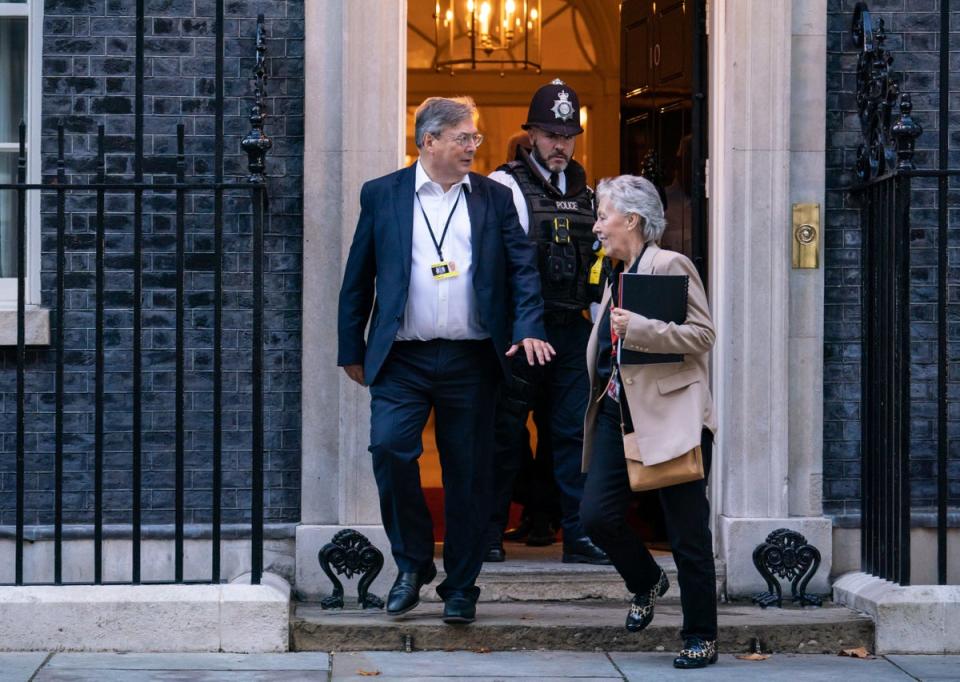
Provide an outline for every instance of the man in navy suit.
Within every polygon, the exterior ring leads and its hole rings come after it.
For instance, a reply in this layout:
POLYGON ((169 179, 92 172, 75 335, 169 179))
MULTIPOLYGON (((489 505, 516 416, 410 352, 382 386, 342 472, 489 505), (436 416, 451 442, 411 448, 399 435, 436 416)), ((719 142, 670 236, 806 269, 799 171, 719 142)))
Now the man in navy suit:
POLYGON ((497 387, 508 371, 507 360, 522 349, 530 364, 549 362, 555 351, 544 339, 543 308, 534 248, 520 226, 510 190, 469 170, 482 137, 475 128, 476 107, 470 98, 429 98, 416 111, 416 143, 421 154, 415 165, 365 183, 360 194, 361 210, 340 293, 338 363, 352 380, 371 388, 371 450, 382 515, 399 573, 387 599, 387 614, 400 616, 418 605, 420 588, 434 579, 432 523, 421 488, 418 459, 422 451, 422 431, 432 408, 436 413, 435 429, 444 485, 446 533, 443 558, 447 577, 436 589, 444 601, 444 622, 472 623, 479 590, 474 583, 482 565, 492 483, 494 416, 497 387), (363 334, 369 320, 370 326, 366 343, 363 334))

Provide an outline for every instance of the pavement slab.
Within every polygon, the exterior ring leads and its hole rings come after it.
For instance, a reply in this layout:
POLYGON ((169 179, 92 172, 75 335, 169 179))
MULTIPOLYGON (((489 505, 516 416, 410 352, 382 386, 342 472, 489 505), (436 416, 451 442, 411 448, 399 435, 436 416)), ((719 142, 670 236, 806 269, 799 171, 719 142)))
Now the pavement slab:
POLYGON ((797 654, 775 654, 762 661, 749 661, 737 659, 735 655, 721 654, 717 663, 704 669, 690 670, 677 670, 671 667, 675 652, 655 653, 610 653, 610 659, 622 674, 622 679, 634 682, 653 680, 688 680, 692 679, 733 680, 740 682, 822 682, 826 680, 841 680, 845 682, 909 682, 912 678, 883 658, 859 659, 836 656, 797 654))
POLYGON ((960 655, 889 655, 885 657, 905 672, 919 680, 928 682, 952 680, 953 681, 960 680, 960 655))
POLYGON ((16 652, 12 653, 0 653, 0 682, 19 682, 28 680, 41 665, 49 654, 45 652, 16 652))
MULTIPOLYGON (((185 654, 60 653, 53 655, 32 680, 36 682, 143 682, 166 681, 215 682, 288 682, 310 680, 327 681, 330 673, 330 657, 325 653, 242 654, 185 654)), ((20 680, 31 679, 28 675, 20 680)))
POLYGON ((43 669, 29 682, 305 682, 309 681, 326 682, 329 676, 329 671, 222 671, 188 670, 155 671, 137 670, 49 670, 43 669))
POLYGON ((547 680, 551 679, 592 680, 623 680, 606 654, 598 652, 495 652, 485 653, 454 651, 450 652, 353 652, 334 655, 333 678, 338 682, 342 680, 383 679, 410 680, 488 679, 547 680))
POLYGON ((703 670, 679 671, 672 668, 673 649, 655 652, 545 651, 484 652, 476 651, 418 651, 410 653, 375 651, 346 652, 329 655, 321 653, 255 654, 156 654, 0 653, 0 682, 307 682, 358 682, 374 679, 385 682, 496 681, 507 682, 558 681, 592 682, 705 679, 736 682, 814 682, 838 680, 845 682, 891 682, 960 680, 960 656, 895 656, 860 659, 814 654, 774 654, 762 661, 743 661, 730 654, 721 654, 719 662, 703 670))
POLYGON ((330 658, 328 654, 315 652, 297 652, 295 653, 270 654, 192 653, 177 654, 161 653, 57 653, 48 662, 44 669, 90 670, 95 669, 129 670, 279 671, 326 671, 330 669, 330 658))

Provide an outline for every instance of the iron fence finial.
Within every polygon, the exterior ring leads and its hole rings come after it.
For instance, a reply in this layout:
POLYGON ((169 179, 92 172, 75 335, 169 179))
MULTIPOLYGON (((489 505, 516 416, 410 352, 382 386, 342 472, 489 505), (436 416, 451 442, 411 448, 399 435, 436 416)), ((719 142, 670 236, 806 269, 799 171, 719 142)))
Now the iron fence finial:
POLYGON ((909 93, 902 93, 900 97, 899 105, 900 115, 896 123, 891 127, 891 135, 896 143, 897 168, 901 170, 910 170, 915 167, 913 161, 916 140, 922 133, 922 127, 912 119, 912 100, 909 93))
POLYGON ((242 141, 241 146, 248 156, 248 182, 260 184, 265 183, 265 160, 267 152, 272 146, 272 140, 265 134, 264 125, 267 115, 264 104, 266 75, 265 62, 267 50, 264 15, 259 13, 257 21, 256 40, 256 59, 254 69, 255 88, 254 95, 254 103, 251 109, 250 120, 252 128, 242 141))
MULTIPOLYGON (((885 46, 886 38, 885 21, 881 18, 874 22, 866 2, 857 2, 851 33, 859 51, 857 67, 856 99, 862 139, 857 149, 856 173, 860 182, 867 182, 897 168, 911 167, 912 146, 916 136, 909 132, 902 142, 895 131, 896 126, 892 125, 893 113, 899 104, 902 113, 903 101, 899 84, 892 70, 893 56, 885 46)), ((897 124, 904 122, 909 127, 904 131, 912 131, 914 123, 909 117, 905 120, 902 114, 897 124)))

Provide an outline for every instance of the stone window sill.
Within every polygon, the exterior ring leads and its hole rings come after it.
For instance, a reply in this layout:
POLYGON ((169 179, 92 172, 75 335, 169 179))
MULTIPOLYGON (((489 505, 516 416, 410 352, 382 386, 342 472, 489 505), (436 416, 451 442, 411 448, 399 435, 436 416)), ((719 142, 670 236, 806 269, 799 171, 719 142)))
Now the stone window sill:
MULTIPOLYGON (((50 308, 38 306, 27 306, 25 313, 25 342, 27 346, 49 346, 51 337, 50 322, 50 308)), ((0 308, 0 347, 17 346, 17 308, 0 308)))

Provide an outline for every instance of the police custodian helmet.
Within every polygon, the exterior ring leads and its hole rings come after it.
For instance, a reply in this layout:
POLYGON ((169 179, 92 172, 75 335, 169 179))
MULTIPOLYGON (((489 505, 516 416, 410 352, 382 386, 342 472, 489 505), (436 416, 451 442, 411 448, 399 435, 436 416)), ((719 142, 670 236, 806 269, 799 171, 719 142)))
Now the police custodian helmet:
POLYGON ((580 104, 576 93, 561 80, 555 79, 550 83, 539 88, 534 95, 530 104, 527 120, 521 127, 526 130, 535 127, 556 134, 568 136, 578 135, 584 132, 580 124, 580 104))

